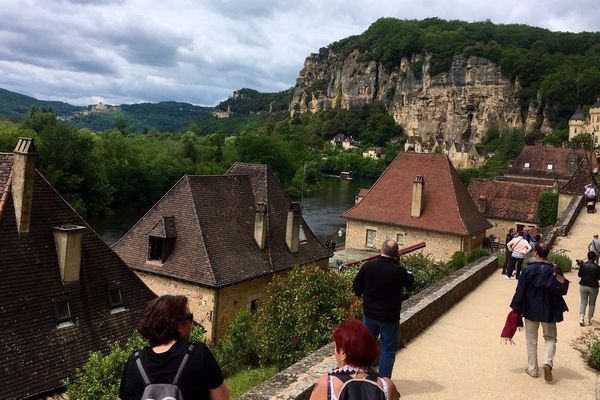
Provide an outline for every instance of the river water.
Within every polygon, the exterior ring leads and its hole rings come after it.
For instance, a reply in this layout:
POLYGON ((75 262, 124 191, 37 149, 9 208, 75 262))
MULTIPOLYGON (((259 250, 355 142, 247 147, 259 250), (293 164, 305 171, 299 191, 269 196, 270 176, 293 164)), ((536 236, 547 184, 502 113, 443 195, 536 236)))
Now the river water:
MULTIPOLYGON (((323 176, 319 190, 305 197, 303 201, 303 215, 308 225, 318 238, 324 242, 328 240, 334 240, 338 243, 344 242, 344 235, 340 239, 338 235, 339 229, 345 227, 346 220, 340 215, 354 205, 355 197, 360 188, 369 188, 374 181, 357 179, 349 180, 341 180, 336 177, 323 176)), ((130 229, 145 213, 148 209, 117 209, 114 214, 106 216, 88 218, 87 221, 90 225, 103 239, 107 244, 112 245, 130 229)))

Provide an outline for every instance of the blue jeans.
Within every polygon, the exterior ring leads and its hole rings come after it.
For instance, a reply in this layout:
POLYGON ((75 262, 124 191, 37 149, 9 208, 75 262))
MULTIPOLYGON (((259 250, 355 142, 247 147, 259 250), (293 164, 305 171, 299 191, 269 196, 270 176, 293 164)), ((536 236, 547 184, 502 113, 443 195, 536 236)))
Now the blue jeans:
POLYGON ((395 359, 395 355, 397 348, 399 328, 399 322, 393 323, 381 322, 365 318, 362 320, 376 340, 379 336, 381 343, 381 351, 379 369, 379 376, 384 377, 391 378, 391 375, 395 359))

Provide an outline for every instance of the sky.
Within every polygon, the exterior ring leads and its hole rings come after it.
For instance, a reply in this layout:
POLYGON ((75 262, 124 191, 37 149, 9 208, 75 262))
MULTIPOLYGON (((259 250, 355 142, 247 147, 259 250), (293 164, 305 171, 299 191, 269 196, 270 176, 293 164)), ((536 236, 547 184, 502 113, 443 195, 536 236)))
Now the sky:
POLYGON ((231 96, 234 90, 246 87, 265 92, 281 91, 293 86, 307 56, 333 42, 364 31, 379 18, 419 19, 431 17, 477 21, 489 19, 495 23, 522 23, 560 31, 600 31, 600 8, 594 0, 294 0, 10 0, 0 0, 0 87, 43 100, 60 100, 76 105, 94 104, 100 101, 110 104, 168 101, 178 101, 211 107, 231 96))

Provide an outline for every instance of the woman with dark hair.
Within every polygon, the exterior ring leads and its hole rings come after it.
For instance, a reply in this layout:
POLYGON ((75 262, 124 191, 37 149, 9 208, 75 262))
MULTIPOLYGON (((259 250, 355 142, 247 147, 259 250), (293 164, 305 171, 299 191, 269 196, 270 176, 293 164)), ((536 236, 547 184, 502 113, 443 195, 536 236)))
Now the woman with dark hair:
POLYGON ((129 357, 123 371, 119 393, 119 397, 123 400, 139 400, 143 394, 146 384, 137 362, 138 357, 150 383, 155 384, 172 384, 185 357, 186 361, 178 380, 177 384, 184 399, 229 400, 229 391, 224 382, 221 370, 206 344, 189 341, 193 325, 193 315, 190 311, 187 298, 183 296, 164 295, 149 302, 138 328, 141 335, 149 341, 150 345, 129 357))
POLYGON ((351 320, 336 327, 333 334, 335 345, 335 355, 337 367, 329 373, 322 376, 318 381, 311 395, 310 400, 338 400, 345 381, 350 378, 370 380, 382 389, 387 400, 398 400, 400 396, 393 382, 388 378, 379 378, 372 366, 378 355, 378 350, 375 340, 369 330, 361 321, 351 320))
POLYGON ((580 278, 580 301, 579 322, 581 326, 584 326, 586 321, 584 319, 586 312, 586 308, 588 308, 588 317, 587 324, 591 325, 595 310, 596 299, 599 291, 600 267, 595 261, 596 255, 593 251, 587 253, 588 260, 585 262, 580 264, 578 274, 580 278))

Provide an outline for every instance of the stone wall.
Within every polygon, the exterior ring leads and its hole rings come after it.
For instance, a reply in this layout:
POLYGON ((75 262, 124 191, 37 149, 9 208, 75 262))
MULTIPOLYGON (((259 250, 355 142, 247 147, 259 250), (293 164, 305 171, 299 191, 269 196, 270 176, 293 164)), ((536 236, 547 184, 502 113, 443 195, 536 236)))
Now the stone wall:
POLYGON ((557 216, 559 220, 562 218, 570 203, 574 196, 569 194, 559 194, 558 214, 557 216))
POLYGON ((187 297, 189 301, 189 307, 194 316, 195 321, 201 324, 207 333, 207 340, 211 341, 215 336, 215 329, 213 318, 215 314, 215 290, 197 285, 192 284, 139 271, 135 271, 136 275, 155 293, 160 296, 166 294, 179 295, 183 295, 187 297))
POLYGON ((389 238, 397 241, 397 234, 404 234, 404 242, 399 244, 401 247, 408 246, 422 242, 426 242, 426 248, 420 251, 426 254, 430 254, 435 258, 440 260, 447 261, 455 251, 462 250, 462 242, 460 236, 428 231, 419 230, 411 228, 352 220, 347 220, 346 235, 346 240, 345 244, 346 248, 361 250, 369 250, 378 249, 384 241, 389 238), (370 247, 366 246, 366 229, 377 230, 374 247, 370 247))
MULTIPOLYGON (((410 341, 432 324, 438 318, 474 289, 484 280, 498 269, 498 260, 496 256, 489 256, 468 265, 406 301, 403 306, 399 341, 401 345, 410 341)), ((239 400, 308 400, 314 384, 320 376, 336 366, 334 354, 334 344, 330 343, 283 371, 277 374, 269 380, 259 385, 239 398, 239 400)))

